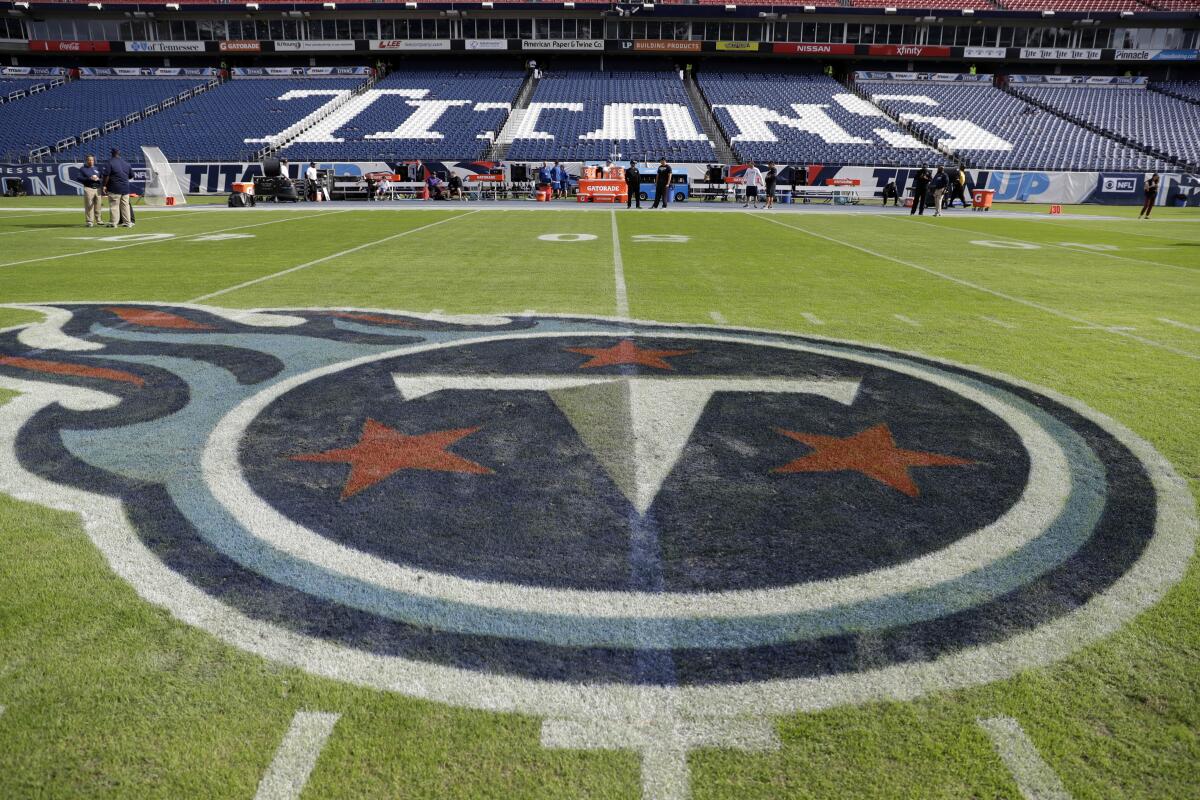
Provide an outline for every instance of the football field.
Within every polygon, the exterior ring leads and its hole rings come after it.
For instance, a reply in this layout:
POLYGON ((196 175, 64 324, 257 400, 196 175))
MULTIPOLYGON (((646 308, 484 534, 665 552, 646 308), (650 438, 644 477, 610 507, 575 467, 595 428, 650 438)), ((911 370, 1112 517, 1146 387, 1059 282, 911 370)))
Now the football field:
POLYGON ((1200 575, 1193 557, 1200 478, 1200 218, 1194 209, 1159 209, 1145 222, 1131 208, 962 210, 911 218, 905 209, 645 210, 570 205, 492 208, 488 203, 140 209, 135 229, 85 228, 79 212, 25 197, 0 203, 0 797, 275 798, 1191 798, 1200 795, 1200 575))

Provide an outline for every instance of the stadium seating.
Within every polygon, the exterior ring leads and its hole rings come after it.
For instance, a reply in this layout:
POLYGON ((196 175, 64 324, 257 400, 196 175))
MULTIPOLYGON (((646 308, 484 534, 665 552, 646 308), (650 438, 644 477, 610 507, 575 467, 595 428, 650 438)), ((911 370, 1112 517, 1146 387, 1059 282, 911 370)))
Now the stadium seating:
POLYGON ((10 77, 0 78, 0 103, 10 102, 17 99, 22 99, 32 93, 48 90, 55 84, 63 84, 63 78, 37 77, 10 77))
POLYGON ((1018 11, 1039 11, 1046 10, 1066 12, 1108 12, 1131 11, 1149 11, 1150 9, 1137 0, 1000 0, 1002 7, 1009 10, 1018 11))
POLYGON ((244 140, 268 137, 330 101, 332 93, 339 92, 347 95, 364 82, 362 78, 238 78, 138 122, 58 154, 57 160, 80 160, 85 153, 105 154, 111 146, 135 154, 142 145, 158 146, 170 159, 194 161, 248 161, 265 143, 244 140), (280 100, 288 92, 307 91, 322 91, 319 95, 280 100))
POLYGON ((1166 11, 1187 11, 1200 10, 1200 0, 1143 0, 1147 5, 1154 9, 1166 11))
POLYGON ((445 160, 476 159, 486 152, 493 136, 502 125, 525 77, 520 70, 460 71, 452 70, 394 71, 356 99, 335 110, 317 131, 302 135, 280 153, 294 160, 402 160, 415 158, 445 160))
POLYGON ((990 84, 955 84, 876 81, 863 81, 858 84, 879 105, 939 142, 941 146, 963 158, 969 166, 996 169, 1098 170, 1159 170, 1163 165, 1159 160, 1039 108, 990 84))
POLYGON ((854 165, 859 164, 913 166, 946 162, 945 156, 906 133, 872 104, 862 99, 828 76, 769 72, 752 73, 707 71, 699 75, 699 85, 739 159, 745 160, 854 165))
POLYGON ((1200 103, 1200 82, 1192 81, 1164 81, 1150 84, 1152 89, 1172 97, 1194 103, 1200 103))
POLYGON ((86 131, 102 127, 105 123, 126 118, 164 100, 205 85, 207 81, 194 78, 98 78, 71 82, 53 90, 31 96, 17 103, 0 105, 0 155, 10 160, 27 157, 36 148, 52 147, 60 141, 79 136, 86 131))
POLYGON ((692 110, 682 82, 675 71, 655 71, 550 73, 540 80, 531 99, 531 107, 536 111, 536 122, 514 139, 506 157, 516 160, 600 160, 619 154, 624 158, 702 162, 714 159, 714 150, 692 110), (540 107, 545 104, 572 104, 568 107, 540 107))
POLYGON ((1058 112, 1096 127, 1112 136, 1161 153, 1166 153, 1194 165, 1200 165, 1200 114, 1194 104, 1141 88, 1106 88, 1075 86, 1033 86, 1014 84, 1014 92, 1042 103, 1058 112))
POLYGON ((996 10, 999 6, 989 0, 850 0, 849 6, 857 8, 899 8, 953 10, 969 9, 982 10, 996 10))

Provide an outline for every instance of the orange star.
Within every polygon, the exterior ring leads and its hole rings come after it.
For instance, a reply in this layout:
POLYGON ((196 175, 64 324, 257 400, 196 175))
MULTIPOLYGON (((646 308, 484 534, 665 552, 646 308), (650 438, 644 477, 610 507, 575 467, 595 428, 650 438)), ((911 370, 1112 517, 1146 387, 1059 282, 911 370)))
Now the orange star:
POLYGON ((856 471, 912 497, 919 497, 919 489, 909 474, 910 467, 949 466, 970 465, 972 461, 952 456, 897 448, 887 424, 882 423, 845 438, 795 432, 779 428, 774 429, 779 433, 813 448, 813 452, 771 471, 783 473, 856 471))
POLYGON ((364 424, 358 441, 354 446, 315 453, 293 455, 289 460, 311 462, 342 462, 352 466, 340 499, 345 500, 382 481, 398 471, 406 469, 483 474, 492 474, 493 470, 447 451, 448 446, 481 429, 477 427, 431 432, 413 436, 406 435, 373 419, 368 419, 364 424))
POLYGON ((632 340, 626 339, 610 348, 565 348, 570 352, 591 356, 591 360, 580 365, 579 368, 588 368, 617 365, 638 365, 673 371, 673 366, 667 362, 665 358, 695 353, 695 350, 655 350, 639 348, 632 340))

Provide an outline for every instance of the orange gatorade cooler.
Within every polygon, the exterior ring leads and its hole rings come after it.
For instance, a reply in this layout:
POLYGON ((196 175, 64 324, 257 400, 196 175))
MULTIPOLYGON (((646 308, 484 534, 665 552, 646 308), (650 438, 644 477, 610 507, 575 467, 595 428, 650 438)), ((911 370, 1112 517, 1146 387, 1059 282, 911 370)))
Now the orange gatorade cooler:
POLYGON ((991 209, 995 192, 988 189, 977 189, 972 192, 973 210, 977 211, 981 210, 988 211, 991 209))

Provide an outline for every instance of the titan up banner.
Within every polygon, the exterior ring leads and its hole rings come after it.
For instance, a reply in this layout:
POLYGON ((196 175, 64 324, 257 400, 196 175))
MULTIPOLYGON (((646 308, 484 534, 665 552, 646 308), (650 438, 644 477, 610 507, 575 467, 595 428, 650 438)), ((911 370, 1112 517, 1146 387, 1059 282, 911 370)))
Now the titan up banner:
MULTIPOLYGON (((1141 205, 1146 173, 1092 172, 994 171, 966 170, 968 191, 978 188, 994 190, 997 202, 1053 204, 1076 204, 1141 205)), ((805 165, 809 185, 857 185, 862 202, 881 199, 883 187, 893 180, 904 196, 918 168, 805 165)), ((234 182, 249 182, 263 173, 261 163, 212 162, 208 163, 175 163, 171 165, 184 191, 193 194, 230 194, 234 182)), ((0 178, 20 178, 28 195, 82 195, 82 186, 78 181, 79 162, 58 164, 0 164, 0 178)), ((1200 208, 1200 176, 1176 173, 1163 174, 1157 204, 1165 205, 1181 203, 1200 208)), ((396 172, 394 163, 380 162, 319 162, 318 167, 340 175, 363 175, 374 172, 396 172)), ((448 162, 425 161, 425 166, 433 172, 454 173, 467 180, 493 165, 470 161, 448 162)), ((706 164, 672 164, 675 174, 687 174, 691 181, 703 180, 706 164)), ((564 164, 572 175, 578 175, 582 164, 568 161, 564 164)), ((135 164, 135 185, 143 179, 145 169, 135 164)), ((780 186, 786 186, 790 172, 785 166, 780 186)), ((300 164, 292 164, 292 177, 299 177, 300 164)), ((541 162, 531 162, 533 173, 541 162)))

